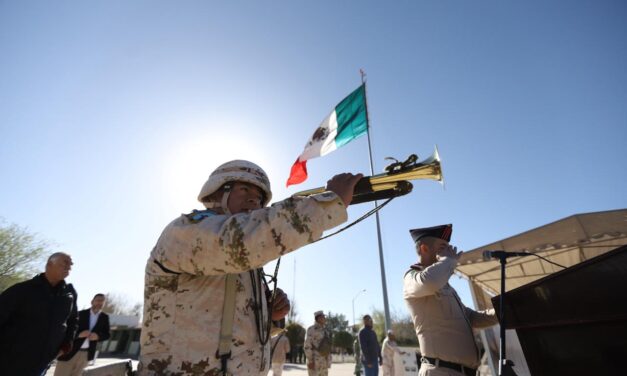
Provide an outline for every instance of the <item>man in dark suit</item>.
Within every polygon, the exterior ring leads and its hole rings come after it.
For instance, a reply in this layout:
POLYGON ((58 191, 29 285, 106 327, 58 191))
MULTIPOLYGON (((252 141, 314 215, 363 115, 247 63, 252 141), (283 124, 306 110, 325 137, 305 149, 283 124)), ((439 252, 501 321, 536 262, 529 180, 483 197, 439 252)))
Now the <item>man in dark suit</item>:
POLYGON ((80 376, 88 362, 94 360, 97 342, 110 338, 109 316, 101 310, 105 303, 105 295, 101 294, 96 294, 91 302, 91 309, 88 309, 79 311, 78 329, 78 334, 74 340, 73 347, 71 352, 58 358, 54 376, 80 376))

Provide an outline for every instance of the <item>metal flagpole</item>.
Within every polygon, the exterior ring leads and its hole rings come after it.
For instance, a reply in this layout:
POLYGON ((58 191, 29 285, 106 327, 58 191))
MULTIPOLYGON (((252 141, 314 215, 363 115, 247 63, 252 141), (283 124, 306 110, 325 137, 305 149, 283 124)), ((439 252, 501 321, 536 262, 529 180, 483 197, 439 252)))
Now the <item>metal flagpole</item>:
POLYGON ((293 296, 293 301, 290 310, 291 322, 295 322, 294 308, 296 303, 296 295, 295 288, 296 282, 295 284, 296 278, 296 257, 294 257, 293 272, 293 288, 292 292, 293 296))
MULTIPOLYGON (((375 214, 378 242, 378 246, 380 265, 382 287, 384 303, 385 323, 385 332, 391 328, 387 288, 383 251, 380 226, 379 212, 377 210, 375 214)), ((364 86, 364 96, 366 107, 367 133, 370 167, 370 171, 371 175, 374 175, 372 152, 370 133, 370 124, 368 112, 368 106, 367 104, 365 72, 360 68, 361 81, 364 86)), ((375 208, 379 207, 376 199, 374 202, 375 208)))

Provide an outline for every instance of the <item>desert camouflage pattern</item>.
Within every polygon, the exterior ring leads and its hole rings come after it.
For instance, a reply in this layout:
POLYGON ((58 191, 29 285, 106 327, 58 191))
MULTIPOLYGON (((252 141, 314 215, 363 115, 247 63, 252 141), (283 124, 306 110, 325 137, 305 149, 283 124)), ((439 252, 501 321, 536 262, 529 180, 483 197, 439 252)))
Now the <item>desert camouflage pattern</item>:
POLYGON ((290 198, 263 209, 232 215, 189 216, 183 215, 172 222, 164 229, 147 262, 145 276, 144 309, 139 370, 139 375, 219 375, 221 371, 220 359, 216 357, 218 345, 227 273, 237 274, 231 355, 227 364, 229 375, 258 375, 269 368, 270 344, 260 345, 254 311, 261 310, 265 321, 268 313, 265 295, 260 303, 261 307, 255 307, 249 271, 313 241, 319 238, 324 230, 334 227, 348 219, 346 209, 341 199, 331 191, 320 194, 303 198, 290 198))
POLYGON ((263 206, 265 207, 269 202, 272 196, 270 182, 264 170, 257 165, 251 162, 243 160, 232 160, 221 165, 212 173, 209 178, 203 186, 198 196, 198 200, 206 204, 203 199, 216 191, 226 183, 235 181, 240 182, 244 182, 252 184, 260 188, 264 193, 264 197, 263 206))
POLYGON ((331 333, 323 326, 317 322, 308 328, 306 334, 304 346, 304 351, 307 358, 307 363, 314 363, 314 370, 308 369, 310 375, 319 375, 323 376, 328 374, 328 369, 331 367, 332 361, 331 353, 326 356, 320 354, 317 350, 322 340, 325 336, 331 338, 331 333))
POLYGON ((480 361, 480 355, 474 339, 473 328, 484 328, 498 323, 493 309, 483 312, 478 312, 464 306, 453 287, 449 285, 448 281, 457 264, 457 259, 453 257, 441 257, 433 264, 427 267, 415 265, 405 274, 403 292, 405 301, 411 314, 418 339, 422 356, 430 357, 460 364, 470 368, 477 368, 480 361))

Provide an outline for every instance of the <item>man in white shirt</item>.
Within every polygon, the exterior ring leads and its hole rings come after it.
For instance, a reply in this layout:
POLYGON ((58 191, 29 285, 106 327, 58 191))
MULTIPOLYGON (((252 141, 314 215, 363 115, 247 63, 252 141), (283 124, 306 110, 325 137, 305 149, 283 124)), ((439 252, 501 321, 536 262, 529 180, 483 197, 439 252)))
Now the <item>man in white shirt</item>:
POLYGON ((79 311, 78 335, 75 339, 72 351, 66 355, 59 357, 55 370, 54 376, 80 376, 88 362, 94 360, 97 342, 108 339, 110 335, 109 318, 107 314, 102 311, 106 299, 104 294, 96 294, 92 300, 90 309, 79 311))

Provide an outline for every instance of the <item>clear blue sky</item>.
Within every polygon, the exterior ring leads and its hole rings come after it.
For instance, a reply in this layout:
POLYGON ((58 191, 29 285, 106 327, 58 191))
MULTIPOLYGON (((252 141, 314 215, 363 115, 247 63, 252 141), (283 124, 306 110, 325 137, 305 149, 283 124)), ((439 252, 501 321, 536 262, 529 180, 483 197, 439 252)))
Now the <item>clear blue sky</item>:
MULTIPOLYGON (((172 2, 173 1, 0 1, 0 215, 8 222, 24 226, 73 256, 75 264, 69 280, 76 285, 83 308, 97 291, 125 295, 131 303, 142 301, 144 264, 163 227, 179 214, 201 207, 194 199, 213 167, 236 157, 255 161, 269 172, 276 200, 302 189, 322 186, 332 174, 347 171, 369 173, 365 136, 326 157, 309 162, 310 179, 299 187, 284 188, 289 169, 314 129, 341 99, 360 84, 359 68, 366 70, 376 172, 383 170, 385 157, 429 156, 437 143, 442 157, 447 190, 432 181, 414 181, 414 192, 389 204, 380 214, 391 312, 406 314, 400 277, 417 258, 407 229, 453 222, 453 244, 468 250, 574 214, 627 207, 627 4, 623 1, 402 1, 385 3, 377 1, 172 2)), ((368 291, 355 300, 356 317, 383 306, 374 217, 337 236, 283 257, 279 284, 295 299, 301 322, 310 323, 315 309, 343 313, 352 321, 352 299, 362 288, 368 291)), ((472 305, 464 280, 451 278, 467 304, 472 305)), ((350 208, 351 221, 372 206, 365 204, 350 208)))

